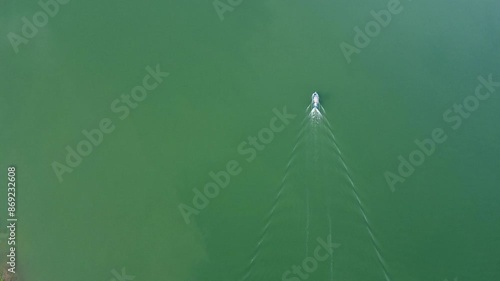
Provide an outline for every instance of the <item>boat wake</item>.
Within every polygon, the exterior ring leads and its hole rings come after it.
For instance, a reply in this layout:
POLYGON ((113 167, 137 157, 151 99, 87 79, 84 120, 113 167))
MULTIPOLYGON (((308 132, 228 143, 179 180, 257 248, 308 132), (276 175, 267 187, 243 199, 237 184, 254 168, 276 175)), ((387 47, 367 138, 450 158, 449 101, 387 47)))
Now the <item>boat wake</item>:
POLYGON ((335 264, 336 254, 330 255, 327 261, 329 265, 321 267, 315 274, 318 279, 333 280, 343 276, 360 276, 358 271, 353 269, 356 264, 363 264, 362 260, 370 258, 370 275, 377 275, 388 281, 390 280, 386 263, 382 257, 380 247, 366 211, 366 207, 354 180, 353 173, 347 163, 324 109, 320 103, 319 93, 314 92, 311 98, 311 103, 307 108, 302 124, 284 171, 271 208, 266 217, 265 226, 262 230, 256 251, 249 267, 253 267, 257 253, 264 251, 264 240, 279 241, 286 249, 287 255, 269 252, 261 257, 265 260, 282 260, 284 268, 298 260, 313 256, 317 238, 331 235, 334 242, 342 243, 346 240, 355 243, 364 242, 366 246, 348 254, 344 253, 343 262, 353 262, 349 266, 342 268, 335 264), (374 251, 366 251, 367 247, 373 247, 374 251))

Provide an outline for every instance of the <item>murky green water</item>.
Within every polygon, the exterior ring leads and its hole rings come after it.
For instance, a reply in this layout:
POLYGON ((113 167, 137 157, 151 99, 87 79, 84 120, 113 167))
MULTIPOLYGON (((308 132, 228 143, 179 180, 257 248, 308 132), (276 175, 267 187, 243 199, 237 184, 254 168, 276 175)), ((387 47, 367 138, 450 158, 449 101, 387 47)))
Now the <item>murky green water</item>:
MULTIPOLYGON (((33 1, 7 1, 0 4, 0 101, 1 181, 5 183, 8 165, 17 167, 17 267, 21 280, 224 280, 437 280, 497 280, 500 276, 499 142, 498 117, 500 101, 498 85, 480 79, 500 81, 499 1, 356 1, 243 1, 223 14, 221 20, 210 0, 197 3, 173 1, 91 3, 73 0, 47 8, 55 14, 35 32, 24 26, 31 38, 12 37, 11 32, 23 37, 23 16, 30 20, 43 8, 33 1), (322 117, 312 118, 306 108, 314 91, 321 95, 322 117), (381 22, 368 28, 373 36, 355 38, 355 26, 363 30, 374 20, 373 9, 381 22), (408 177, 398 172, 400 154, 415 169, 408 177), (347 59, 340 47, 342 41, 357 49, 347 59), (200 194, 208 183, 208 197, 200 194), (389 171, 393 189, 385 178, 389 171), (426 143, 421 149, 414 141, 426 143)), ((0 206, 2 233, 6 233, 7 189, 2 188, 0 206)), ((1 262, 7 249, 5 236, 0 236, 1 262)))

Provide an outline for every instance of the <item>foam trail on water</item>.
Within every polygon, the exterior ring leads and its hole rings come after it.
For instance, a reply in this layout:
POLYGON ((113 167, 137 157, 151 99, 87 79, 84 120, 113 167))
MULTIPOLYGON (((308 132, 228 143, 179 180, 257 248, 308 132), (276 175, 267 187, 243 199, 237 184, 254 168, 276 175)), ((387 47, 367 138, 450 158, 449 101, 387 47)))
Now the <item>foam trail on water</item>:
MULTIPOLYGON (((311 255, 310 251, 314 248, 315 238, 319 235, 324 236, 326 231, 330 237, 334 237, 333 230, 343 231, 335 227, 346 224, 341 219, 342 214, 337 212, 338 207, 342 211, 347 207, 350 213, 354 209, 342 205, 346 201, 351 203, 360 219, 361 226, 365 225, 367 243, 373 245, 374 269, 384 276, 386 281, 390 281, 388 267, 383 257, 384 254, 376 238, 376 232, 372 227, 363 198, 363 193, 356 184, 354 173, 348 164, 348 159, 342 149, 341 140, 337 138, 325 112, 321 105, 312 103, 307 109, 294 143, 285 166, 281 169, 282 175, 281 181, 274 187, 272 204, 266 214, 260 230, 259 237, 249 261, 246 273, 242 280, 251 280, 254 276, 254 267, 267 259, 266 253, 270 239, 276 239, 275 232, 289 228, 295 232, 289 240, 294 254, 305 255, 297 258, 302 259, 311 255), (339 199, 336 194, 345 194, 347 200, 339 199), (305 246, 300 244, 305 240, 305 246), (332 189, 332 182, 336 185, 332 189)), ((333 280, 335 274, 334 253, 325 264, 324 273, 328 279, 333 280)))
POLYGON ((338 159, 339 159, 350 187, 352 193, 356 201, 364 223, 366 224, 366 228, 368 233, 375 252, 380 265, 384 276, 387 281, 391 280, 388 273, 388 268, 387 264, 381 254, 377 240, 375 236, 372 231, 372 227, 365 210, 364 204, 361 199, 359 195, 358 189, 353 180, 352 173, 348 166, 346 162, 343 154, 340 148, 339 143, 335 135, 332 127, 330 123, 326 117, 323 118, 323 116, 320 111, 319 115, 320 114, 330 137, 335 150, 338 154, 338 159))

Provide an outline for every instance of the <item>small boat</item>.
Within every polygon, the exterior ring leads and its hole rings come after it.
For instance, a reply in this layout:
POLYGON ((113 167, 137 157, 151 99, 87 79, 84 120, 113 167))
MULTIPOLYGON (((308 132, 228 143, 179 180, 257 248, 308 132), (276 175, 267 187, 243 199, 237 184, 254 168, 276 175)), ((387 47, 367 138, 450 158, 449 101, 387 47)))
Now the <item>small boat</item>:
POLYGON ((319 98, 319 94, 316 92, 315 91, 312 95, 312 104, 311 104, 313 108, 319 109, 320 105, 319 98))

